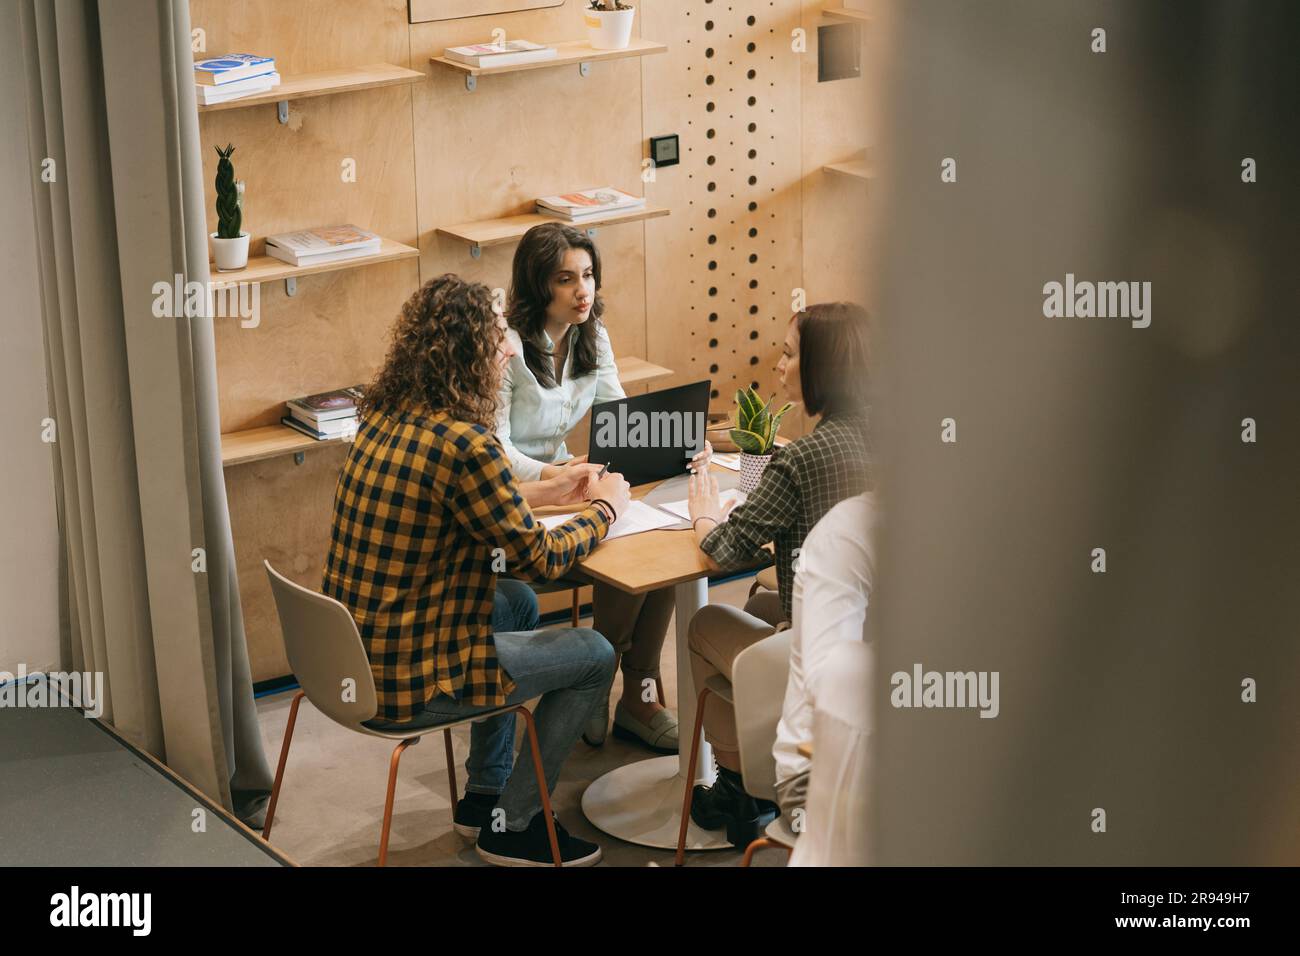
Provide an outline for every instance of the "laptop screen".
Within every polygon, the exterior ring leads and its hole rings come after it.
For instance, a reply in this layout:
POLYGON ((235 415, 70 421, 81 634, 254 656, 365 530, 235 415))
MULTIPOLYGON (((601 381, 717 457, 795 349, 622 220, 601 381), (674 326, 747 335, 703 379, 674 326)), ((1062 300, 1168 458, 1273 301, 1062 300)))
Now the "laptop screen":
POLYGON ((611 471, 621 473, 631 485, 645 484, 684 474, 693 455, 703 450, 711 382, 704 381, 593 405, 588 461, 598 464, 609 464, 611 471))

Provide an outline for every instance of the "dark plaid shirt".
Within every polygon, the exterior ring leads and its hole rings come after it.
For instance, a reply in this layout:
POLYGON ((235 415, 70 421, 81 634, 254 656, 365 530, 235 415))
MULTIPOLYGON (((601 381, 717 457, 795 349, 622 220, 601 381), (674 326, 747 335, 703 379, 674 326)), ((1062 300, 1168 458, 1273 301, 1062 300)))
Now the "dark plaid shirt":
POLYGON ((498 663, 490 626, 497 569, 537 581, 560 578, 606 534, 609 521, 593 507, 548 532, 518 494, 505 452, 490 430, 407 404, 394 412, 372 411, 362 420, 337 484, 331 542, 324 569, 322 592, 342 602, 353 613, 368 655, 378 694, 378 718, 405 723, 438 692, 474 705, 500 706, 515 685, 498 663))
POLYGON ((809 531, 836 503, 869 490, 869 463, 865 419, 856 416, 832 415, 821 419, 812 432, 777 449, 753 493, 730 513, 729 518, 706 536, 700 547, 724 569, 742 568, 765 558, 764 544, 774 542, 779 594, 786 621, 792 618, 793 559, 809 531))

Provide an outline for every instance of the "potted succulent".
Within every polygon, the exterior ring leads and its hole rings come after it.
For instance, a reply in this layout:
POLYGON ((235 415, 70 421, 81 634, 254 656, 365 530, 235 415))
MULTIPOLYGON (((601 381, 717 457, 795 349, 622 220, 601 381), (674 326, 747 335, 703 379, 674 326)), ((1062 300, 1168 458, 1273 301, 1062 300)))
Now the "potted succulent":
POLYGON ((792 403, 787 403, 777 411, 771 411, 774 395, 764 404, 753 387, 736 391, 736 421, 729 433, 732 440, 740 450, 740 489, 748 494, 756 488, 764 470, 771 460, 781 419, 793 407, 792 403))
POLYGON ((594 49, 622 49, 627 47, 630 41, 635 12, 635 8, 618 0, 590 0, 590 8, 585 12, 584 17, 588 30, 590 46, 594 49))
POLYGON ((215 264, 218 271, 232 271, 246 268, 248 258, 249 234, 241 229, 242 221, 243 183, 236 183, 230 157, 234 149, 229 143, 225 150, 214 147, 219 157, 215 181, 218 230, 210 234, 215 264))

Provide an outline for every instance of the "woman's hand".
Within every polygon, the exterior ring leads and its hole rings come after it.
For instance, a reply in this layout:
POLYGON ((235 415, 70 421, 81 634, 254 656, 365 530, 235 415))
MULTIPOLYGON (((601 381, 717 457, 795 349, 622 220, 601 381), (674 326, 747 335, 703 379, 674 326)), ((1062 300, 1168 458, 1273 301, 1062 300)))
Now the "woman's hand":
POLYGON ((717 480, 709 470, 692 473, 688 481, 688 509, 697 542, 701 542, 715 527, 723 521, 735 505, 734 500, 728 502, 726 506, 721 505, 717 480))
POLYGON ((713 450, 710 442, 706 438, 704 449, 692 458, 689 467, 692 472, 697 472, 703 470, 707 470, 710 462, 713 450))
POLYGON ((588 459, 587 455, 577 456, 557 465, 553 464, 543 465, 539 477, 542 482, 561 476, 566 468, 586 463, 588 459))
POLYGON ((543 483, 549 486, 550 504, 560 505, 585 501, 590 498, 589 485, 601 471, 601 466, 586 463, 583 455, 584 463, 569 463, 560 470, 559 474, 543 483))

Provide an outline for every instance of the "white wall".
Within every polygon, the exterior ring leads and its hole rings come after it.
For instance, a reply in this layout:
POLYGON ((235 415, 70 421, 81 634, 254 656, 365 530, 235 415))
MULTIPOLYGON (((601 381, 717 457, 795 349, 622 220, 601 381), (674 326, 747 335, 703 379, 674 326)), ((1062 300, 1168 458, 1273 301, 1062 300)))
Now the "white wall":
POLYGON ((7 132, 0 140, 0 195, 0 286, 4 300, 0 310, 0 382, 4 382, 4 409, 0 417, 0 671, 15 672, 20 661, 30 670, 48 669, 59 665, 58 572, 59 543, 53 480, 53 446, 41 441, 41 421, 49 416, 31 188, 32 179, 26 132, 26 100, 17 4, 0 4, 0 128, 7 132))

